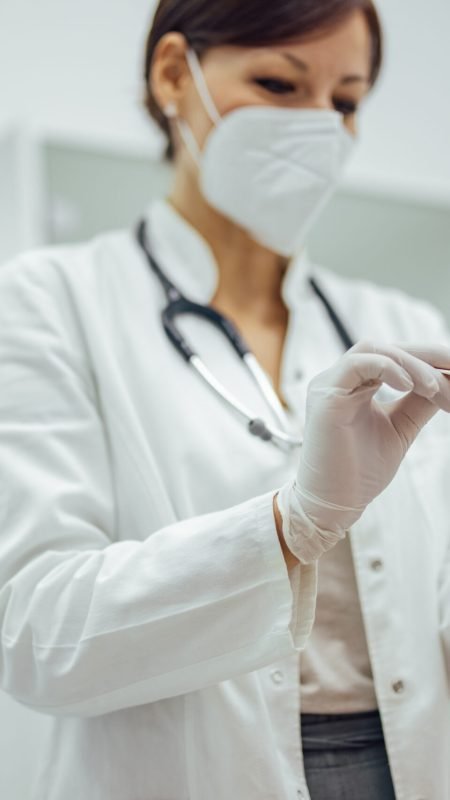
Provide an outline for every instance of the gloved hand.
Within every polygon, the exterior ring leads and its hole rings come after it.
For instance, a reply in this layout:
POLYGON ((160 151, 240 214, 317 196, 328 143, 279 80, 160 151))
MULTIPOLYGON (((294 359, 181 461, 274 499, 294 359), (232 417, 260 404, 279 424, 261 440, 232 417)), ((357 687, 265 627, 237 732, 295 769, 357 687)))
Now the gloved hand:
POLYGON ((425 348, 406 346, 390 346, 359 342, 330 368, 319 374, 310 384, 308 389, 304 438, 296 479, 283 486, 276 499, 283 521, 283 534, 289 549, 304 563, 310 563, 339 541, 360 517, 369 503, 379 495, 393 479, 404 457, 420 431, 439 409, 450 412, 450 380, 433 367, 450 368, 450 347, 425 348), (379 403, 374 396, 383 383, 406 394, 389 403, 379 403))

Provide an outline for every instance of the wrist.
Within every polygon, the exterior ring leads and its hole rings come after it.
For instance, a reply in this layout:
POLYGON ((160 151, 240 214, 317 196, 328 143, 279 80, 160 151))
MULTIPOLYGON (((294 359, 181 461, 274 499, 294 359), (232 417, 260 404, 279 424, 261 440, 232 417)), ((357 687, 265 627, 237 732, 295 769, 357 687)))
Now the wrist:
POLYGON ((277 502, 278 493, 276 493, 273 498, 273 510, 277 533, 282 551, 289 571, 298 565, 299 561, 286 544, 286 541, 283 532, 283 521, 277 502))
POLYGON ((351 526, 355 520, 356 514, 360 514, 357 509, 340 506, 317 497, 307 490, 305 490, 296 479, 290 485, 291 489, 289 498, 291 507, 301 512, 312 526, 316 529, 327 532, 338 537, 342 538, 351 526))
POLYGON ((301 502, 301 497, 296 490, 296 481, 292 480, 279 489, 277 496, 277 505, 282 521, 281 525, 284 542, 299 562, 303 564, 309 564, 319 559, 326 551, 330 549, 339 541, 345 537, 347 531, 341 528, 328 530, 320 528, 309 516, 305 511, 301 502))

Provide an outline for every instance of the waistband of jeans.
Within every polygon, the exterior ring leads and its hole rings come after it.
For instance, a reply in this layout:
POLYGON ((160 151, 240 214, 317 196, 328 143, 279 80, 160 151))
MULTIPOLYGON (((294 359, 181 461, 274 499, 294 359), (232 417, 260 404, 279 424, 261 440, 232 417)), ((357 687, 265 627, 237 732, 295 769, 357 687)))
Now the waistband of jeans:
POLYGON ((348 714, 302 714, 300 718, 303 749, 318 750, 331 749, 358 748, 373 745, 384 742, 384 738, 381 718, 378 709, 373 711, 359 712, 348 714))

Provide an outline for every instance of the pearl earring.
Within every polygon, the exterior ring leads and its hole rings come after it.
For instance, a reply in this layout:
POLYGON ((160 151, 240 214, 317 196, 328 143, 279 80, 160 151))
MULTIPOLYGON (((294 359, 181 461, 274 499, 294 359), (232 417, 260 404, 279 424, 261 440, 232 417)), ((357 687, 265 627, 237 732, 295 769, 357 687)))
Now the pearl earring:
POLYGON ((170 102, 165 106, 164 111, 164 113, 166 117, 172 119, 176 117, 177 115, 177 108, 174 102, 170 102))

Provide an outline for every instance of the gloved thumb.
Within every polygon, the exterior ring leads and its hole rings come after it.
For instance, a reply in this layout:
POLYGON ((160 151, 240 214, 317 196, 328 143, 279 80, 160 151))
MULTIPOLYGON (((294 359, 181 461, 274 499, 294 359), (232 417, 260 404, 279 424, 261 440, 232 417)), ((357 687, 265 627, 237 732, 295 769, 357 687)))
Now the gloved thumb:
POLYGON ((390 416, 392 424, 409 449, 422 429, 435 415, 440 409, 435 403, 414 393, 411 393, 397 400, 391 407, 390 416))

